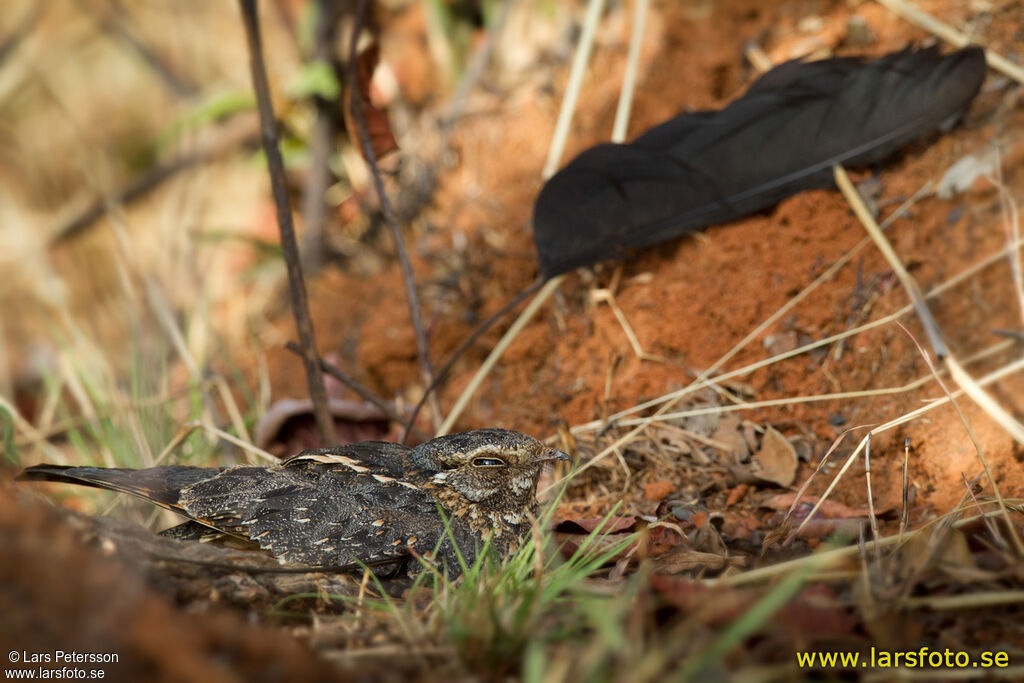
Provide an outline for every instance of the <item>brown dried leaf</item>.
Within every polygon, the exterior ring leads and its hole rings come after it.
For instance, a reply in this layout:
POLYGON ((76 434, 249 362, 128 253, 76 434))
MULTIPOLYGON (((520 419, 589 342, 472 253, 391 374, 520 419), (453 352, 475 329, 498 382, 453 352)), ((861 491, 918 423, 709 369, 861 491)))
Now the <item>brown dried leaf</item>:
MULTIPOLYGON (((399 148, 391 129, 387 113, 372 104, 371 93, 371 82, 379 61, 379 48, 376 42, 357 55, 357 76, 358 100, 360 104, 373 151, 378 158, 399 148)), ((355 131, 352 114, 349 108, 352 102, 348 101, 345 111, 348 130, 355 131)), ((361 154, 362 150, 361 145, 356 145, 361 154)))
POLYGON ((620 516, 607 520, 603 518, 585 518, 560 520, 554 524, 554 530, 566 534, 588 534, 599 528, 606 534, 614 534, 634 531, 638 519, 634 516, 620 516))
POLYGON ((655 481, 644 484, 644 496, 646 500, 654 502, 660 501, 666 498, 676 489, 676 485, 667 481, 655 481))
POLYGON ((646 536, 646 556, 651 557, 659 557, 673 550, 686 543, 686 538, 681 532, 676 530, 675 525, 656 524, 649 527, 646 536))
POLYGON ((795 478, 798 462, 795 450, 788 440, 776 430, 769 426, 766 430, 760 449, 754 456, 754 462, 760 465, 760 469, 754 471, 754 475, 760 479, 785 487, 791 486, 795 478))
POLYGON ((256 445, 280 457, 288 456, 310 448, 373 440, 395 440, 399 431, 378 408, 368 403, 331 397, 328 408, 335 424, 337 444, 322 444, 313 417, 312 400, 286 398, 274 402, 258 422, 254 431, 256 445))
POLYGON ((715 441, 726 446, 734 455, 741 458, 746 456, 750 453, 747 442, 742 433, 742 420, 737 414, 729 414, 721 418, 721 419, 711 438, 715 441))

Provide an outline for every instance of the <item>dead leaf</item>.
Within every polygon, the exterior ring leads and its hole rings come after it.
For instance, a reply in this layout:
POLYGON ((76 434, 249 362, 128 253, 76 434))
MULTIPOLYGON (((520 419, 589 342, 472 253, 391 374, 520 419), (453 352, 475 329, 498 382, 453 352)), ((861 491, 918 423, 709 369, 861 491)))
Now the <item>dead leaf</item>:
MULTIPOLYGON (((311 399, 284 398, 274 402, 258 422, 253 433, 256 445, 280 457, 291 455, 306 449, 329 445, 321 443, 313 415, 311 399)), ((330 397, 328 401, 329 411, 334 420, 338 444, 375 440, 395 440, 398 435, 397 430, 377 407, 365 402, 330 397)))
MULTIPOLYGON (((579 533, 566 533, 554 531, 553 538, 562 556, 568 559, 580 551, 587 536, 579 533)), ((585 554, 588 557, 598 556, 610 549, 623 539, 623 535, 614 534, 606 536, 599 536, 589 541, 585 554)), ((610 564, 629 557, 636 550, 636 544, 632 544, 607 559, 610 564)))
POLYGON ((561 533, 570 534, 588 534, 600 528, 602 533, 609 534, 632 532, 635 528, 637 520, 636 516, 619 516, 608 520, 604 518, 587 518, 562 520, 555 523, 554 530, 561 533))
POLYGON ((664 481, 647 482, 644 486, 644 497, 649 501, 655 502, 663 500, 675 490, 676 486, 670 482, 664 481))
POLYGON ((681 533, 671 526, 663 524, 656 524, 648 528, 648 532, 646 536, 646 556, 651 557, 660 557, 686 543, 686 538, 681 533))
POLYGON ((737 414, 729 414, 721 418, 721 419, 711 438, 715 441, 726 446, 735 456, 742 457, 749 455, 750 452, 745 438, 742 432, 742 420, 737 414))
POLYGON ((769 426, 766 430, 760 449, 754 456, 754 461, 761 467, 753 473, 760 479, 785 487, 791 486, 795 478, 798 462, 795 450, 788 440, 776 430, 769 426))
MULTIPOLYGON (((373 76, 379 61, 379 45, 375 42, 357 56, 357 76, 358 102, 357 106, 361 105, 367 131, 374 154, 379 158, 390 151, 397 150, 398 146, 391 129, 387 113, 372 104, 371 87, 373 76)), ((345 111, 346 125, 354 139, 356 128, 353 124, 350 99, 346 99, 345 111)), ((361 145, 356 144, 357 149, 362 153, 361 145)))
POLYGON ((749 490, 749 486, 741 483, 729 490, 727 499, 725 505, 728 508, 740 502, 745 496, 749 490))

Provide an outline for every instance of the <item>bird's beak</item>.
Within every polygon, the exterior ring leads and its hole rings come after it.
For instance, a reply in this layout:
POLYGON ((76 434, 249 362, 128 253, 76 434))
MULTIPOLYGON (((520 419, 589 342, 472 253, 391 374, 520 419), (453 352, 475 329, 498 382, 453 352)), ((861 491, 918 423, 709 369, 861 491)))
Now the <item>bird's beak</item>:
POLYGON ((571 461, 571 457, 566 453, 556 449, 548 449, 536 460, 541 462, 550 461, 571 461))

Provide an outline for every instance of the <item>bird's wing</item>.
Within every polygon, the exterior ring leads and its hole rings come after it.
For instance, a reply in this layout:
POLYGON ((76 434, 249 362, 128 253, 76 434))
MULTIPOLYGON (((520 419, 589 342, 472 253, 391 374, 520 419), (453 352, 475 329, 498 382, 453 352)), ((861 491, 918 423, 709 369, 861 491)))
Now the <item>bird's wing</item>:
POLYGON ((543 275, 549 277, 622 254, 623 249, 648 246, 763 209, 797 192, 832 185, 832 165, 876 164, 965 109, 978 91, 985 76, 985 58, 981 48, 970 47, 942 57, 936 48, 900 51, 869 63, 847 58, 807 62, 788 62, 765 74, 746 94, 719 111, 684 114, 652 129, 628 145, 603 144, 583 152, 545 184, 534 207, 534 238, 543 275))
POLYGON ((397 443, 370 441, 339 446, 306 450, 282 462, 285 467, 298 466, 304 463, 312 462, 329 465, 333 464, 348 468, 357 473, 373 473, 391 476, 402 476, 406 469, 405 458, 411 452, 412 448, 397 443))
POLYGON ((209 526, 245 536, 280 559, 315 566, 343 566, 357 561, 367 563, 407 556, 412 549, 422 552, 431 552, 443 529, 433 496, 416 485, 386 474, 356 471, 347 463, 331 465, 318 458, 292 459, 285 466, 272 468, 234 468, 189 487, 182 494, 182 504, 190 516, 209 526))

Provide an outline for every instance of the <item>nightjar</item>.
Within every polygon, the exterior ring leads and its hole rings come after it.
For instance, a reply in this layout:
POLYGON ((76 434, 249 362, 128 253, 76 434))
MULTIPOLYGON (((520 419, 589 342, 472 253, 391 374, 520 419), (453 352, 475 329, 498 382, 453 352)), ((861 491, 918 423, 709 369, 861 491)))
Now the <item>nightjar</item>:
POLYGON ((165 466, 139 470, 49 465, 32 466, 18 476, 20 480, 74 483, 128 493, 184 515, 192 521, 165 531, 178 538, 198 538, 198 531, 213 532, 248 541, 283 561, 314 567, 344 567, 359 562, 371 565, 404 565, 411 574, 422 568, 413 555, 431 559, 453 577, 461 572, 455 545, 466 563, 472 564, 488 538, 493 551, 502 559, 514 553, 530 526, 529 515, 537 511, 536 486, 544 461, 567 460, 569 456, 519 432, 501 429, 482 429, 438 437, 412 448, 388 442, 367 442, 304 451, 276 465, 216 468, 165 466))

